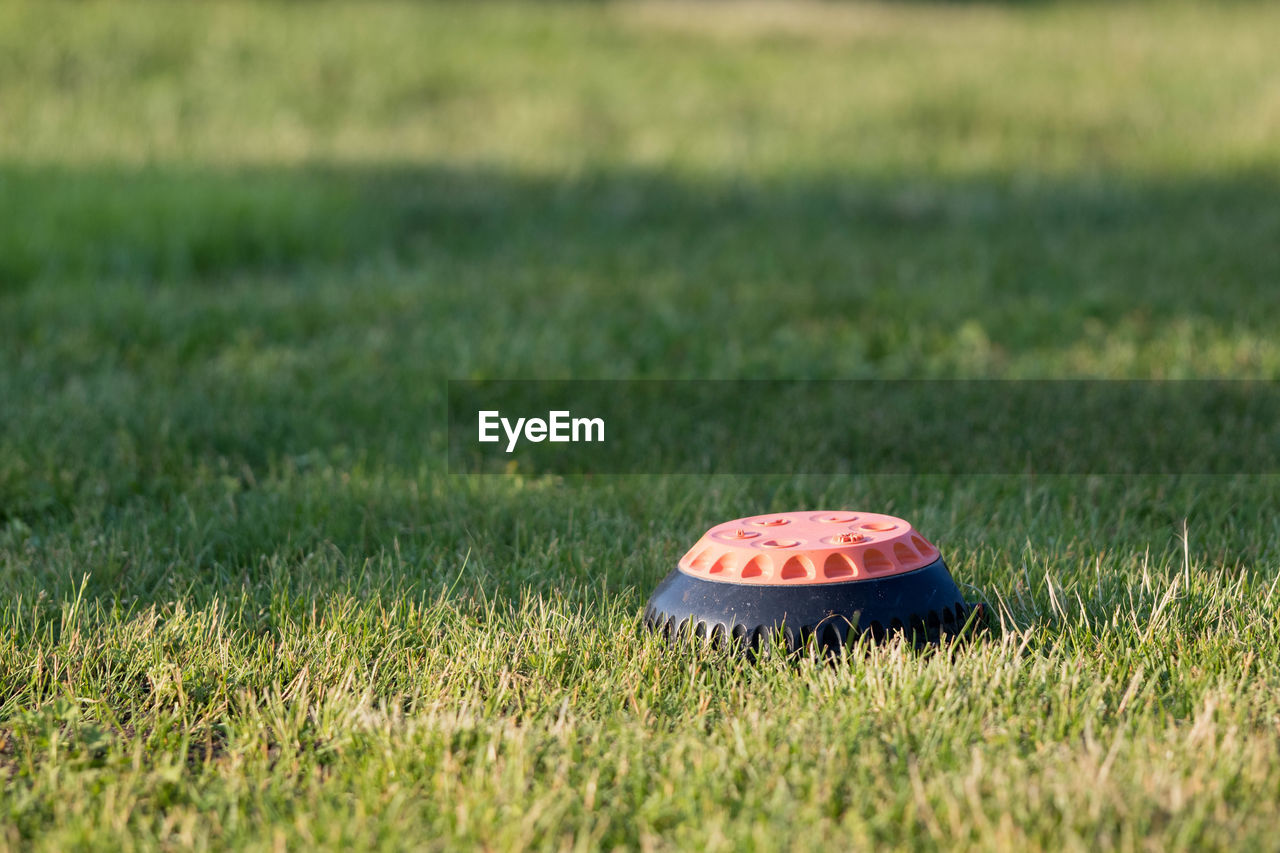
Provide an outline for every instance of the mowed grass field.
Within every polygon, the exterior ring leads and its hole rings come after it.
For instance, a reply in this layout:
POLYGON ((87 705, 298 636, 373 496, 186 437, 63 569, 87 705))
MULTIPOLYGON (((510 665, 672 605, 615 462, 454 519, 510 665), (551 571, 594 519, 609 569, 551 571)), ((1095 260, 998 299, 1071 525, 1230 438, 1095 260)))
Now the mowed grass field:
POLYGON ((450 476, 444 468, 447 378, 1278 377, 1280 365, 1280 7, 1275 4, 373 4, 3 4, 0 13, 0 845, 14 848, 761 849, 1271 849, 1280 829, 1280 478, 1259 471, 1224 477, 915 477, 450 476), (768 660, 750 666, 711 651, 663 649, 638 624, 646 594, 707 526, 740 515, 809 507, 855 507, 906 516, 940 546, 965 590, 997 611, 988 635, 928 654, 900 645, 858 650, 842 665, 768 660))

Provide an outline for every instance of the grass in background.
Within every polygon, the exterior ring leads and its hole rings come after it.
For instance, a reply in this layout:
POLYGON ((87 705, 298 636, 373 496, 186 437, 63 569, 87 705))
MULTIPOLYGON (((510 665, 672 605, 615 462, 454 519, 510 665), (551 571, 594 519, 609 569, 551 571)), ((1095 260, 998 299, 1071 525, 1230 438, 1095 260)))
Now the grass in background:
POLYGON ((449 377, 1277 376, 1280 94, 1272 52, 1280 15, 1268 5, 642 5, 373 4, 5 6, 0 9, 0 703, 1 842, 16 846, 705 847, 781 846, 1200 847, 1267 846, 1277 827, 1278 485, 1275 477, 1199 478, 449 478, 443 469, 443 381, 449 377), (860 506, 906 515, 940 543, 960 580, 999 606, 1003 621, 989 639, 936 655, 880 648, 839 667, 737 664, 711 655, 664 651, 637 630, 643 596, 701 530, 725 517, 799 506, 860 506))

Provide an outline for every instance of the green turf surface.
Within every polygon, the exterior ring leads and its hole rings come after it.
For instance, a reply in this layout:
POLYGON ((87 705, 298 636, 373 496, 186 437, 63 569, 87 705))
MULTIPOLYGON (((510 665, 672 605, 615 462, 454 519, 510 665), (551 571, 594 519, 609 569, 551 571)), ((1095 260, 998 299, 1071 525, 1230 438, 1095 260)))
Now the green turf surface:
POLYGON ((1279 477, 1236 477, 451 477, 444 472, 444 380, 499 377, 1280 377, 1280 9, 1270 4, 506 5, 12 4, 0 6, 0 842, 19 847, 756 848, 1175 849, 1273 846, 1280 827, 1279 477), (905 515, 941 546, 966 590, 997 605, 1001 620, 988 638, 931 655, 892 645, 833 667, 667 651, 639 633, 645 595, 706 526, 738 515, 811 506, 856 507, 905 515))

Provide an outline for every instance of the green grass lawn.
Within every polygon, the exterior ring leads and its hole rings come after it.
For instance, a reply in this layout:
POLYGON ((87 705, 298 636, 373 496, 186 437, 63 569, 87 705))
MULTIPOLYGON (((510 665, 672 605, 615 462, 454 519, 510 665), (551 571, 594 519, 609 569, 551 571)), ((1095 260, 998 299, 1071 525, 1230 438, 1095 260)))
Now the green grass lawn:
POLYGON ((812 848, 1181 849, 1273 847, 1280 828, 1280 477, 823 476, 449 476, 444 469, 447 378, 1280 377, 1280 8, 1274 4, 384 4, 31 4, 0 5, 0 847, 44 848, 812 848), (833 667, 666 649, 639 631, 646 594, 706 527, 734 516, 807 507, 854 507, 906 516, 940 546, 965 590, 999 611, 989 636, 932 654, 890 644, 833 667))

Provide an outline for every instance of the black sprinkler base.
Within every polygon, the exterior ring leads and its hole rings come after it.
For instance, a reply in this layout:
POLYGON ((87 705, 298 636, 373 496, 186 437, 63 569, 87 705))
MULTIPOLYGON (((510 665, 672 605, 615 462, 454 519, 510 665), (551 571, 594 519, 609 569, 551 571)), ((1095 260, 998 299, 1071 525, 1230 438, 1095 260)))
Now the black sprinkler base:
POLYGON ((765 585, 706 580, 674 570, 661 582, 649 600, 644 616, 644 626, 671 639, 688 636, 717 645, 733 645, 756 651, 779 641, 791 652, 815 643, 820 651, 835 652, 867 635, 875 643, 900 635, 919 643, 932 643, 948 635, 956 635, 982 618, 982 605, 966 603, 941 557, 924 567, 901 574, 836 583, 765 585))

